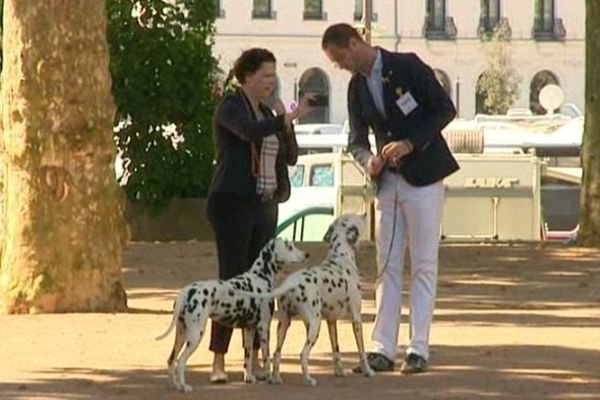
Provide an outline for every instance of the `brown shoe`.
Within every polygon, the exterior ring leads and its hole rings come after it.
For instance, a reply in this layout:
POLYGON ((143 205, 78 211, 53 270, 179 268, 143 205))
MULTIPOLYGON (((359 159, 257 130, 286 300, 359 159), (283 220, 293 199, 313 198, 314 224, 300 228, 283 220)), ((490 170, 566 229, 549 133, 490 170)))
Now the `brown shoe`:
MULTIPOLYGON (((386 372, 393 371, 395 367, 394 362, 382 354, 380 353, 371 352, 367 354, 367 361, 369 365, 373 371, 378 372, 386 372)), ((359 365, 352 369, 354 373, 362 373, 362 369, 360 365, 359 365)))
POLYGON ((400 369, 402 374, 414 374, 421 373, 426 371, 428 367, 427 362, 424 358, 414 353, 409 353, 405 359, 400 369))

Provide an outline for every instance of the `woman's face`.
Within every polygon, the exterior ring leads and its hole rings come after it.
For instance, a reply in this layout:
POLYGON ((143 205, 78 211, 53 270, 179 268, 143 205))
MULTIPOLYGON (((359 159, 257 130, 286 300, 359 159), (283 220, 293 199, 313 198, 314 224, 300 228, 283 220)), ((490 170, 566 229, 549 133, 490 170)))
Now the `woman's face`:
POLYGON ((245 91, 250 94, 258 100, 261 101, 265 100, 274 90, 276 79, 276 64, 272 62, 263 62, 258 70, 252 74, 246 76, 245 83, 242 85, 245 91))

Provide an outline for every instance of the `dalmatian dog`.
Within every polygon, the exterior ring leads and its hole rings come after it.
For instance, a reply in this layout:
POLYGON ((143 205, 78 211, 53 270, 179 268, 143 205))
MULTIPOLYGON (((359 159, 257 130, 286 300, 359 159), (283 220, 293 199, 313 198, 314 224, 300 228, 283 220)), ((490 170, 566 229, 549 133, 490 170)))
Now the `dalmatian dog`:
POLYGON ((228 280, 207 280, 193 282, 181 290, 175 302, 172 320, 166 332, 156 338, 156 340, 164 339, 176 326, 176 334, 173 348, 167 362, 169 369, 170 381, 177 390, 191 393, 192 387, 185 382, 185 369, 188 359, 197 348, 206 330, 206 322, 209 317, 227 326, 243 328, 245 354, 244 359, 244 380, 248 383, 253 383, 256 379, 252 372, 252 360, 251 353, 254 334, 258 331, 265 371, 269 371, 269 328, 274 309, 272 300, 256 298, 237 293, 241 290, 258 294, 270 292, 273 288, 276 273, 281 270, 284 263, 302 263, 308 257, 306 253, 296 248, 292 243, 282 239, 274 238, 264 246, 256 260, 248 271, 228 280), (185 343, 185 349, 179 354, 185 343))
POLYGON ((366 376, 371 377, 375 375, 367 361, 362 333, 361 304, 362 297, 358 271, 355 259, 355 248, 361 231, 364 225, 364 219, 358 215, 348 214, 336 219, 329 228, 324 239, 329 242, 329 252, 320 265, 296 271, 287 277, 277 289, 265 296, 278 297, 278 315, 279 319, 276 350, 274 354, 271 383, 282 383, 279 370, 281 358, 281 351, 292 317, 297 316, 303 320, 307 329, 307 338, 301 353, 301 361, 304 385, 315 386, 317 381, 311 377, 308 370, 309 353, 317 340, 322 318, 327 321, 332 350, 335 376, 344 376, 338 342, 336 320, 349 317, 352 322, 353 331, 358 349, 362 371, 366 376))

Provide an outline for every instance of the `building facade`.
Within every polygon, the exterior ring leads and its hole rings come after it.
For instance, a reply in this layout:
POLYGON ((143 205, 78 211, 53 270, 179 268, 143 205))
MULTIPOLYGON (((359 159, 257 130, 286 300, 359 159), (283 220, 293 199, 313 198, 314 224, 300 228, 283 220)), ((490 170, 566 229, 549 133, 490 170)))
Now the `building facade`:
MULTIPOLYGON (((455 104, 461 117, 470 118, 482 111, 481 100, 477 90, 479 79, 488 66, 488 54, 491 44, 490 33, 496 25, 502 24, 510 34, 509 49, 513 64, 520 78, 519 93, 513 107, 530 109, 535 113, 542 113, 536 96, 546 83, 555 83, 563 89, 566 102, 576 105, 582 111, 584 107, 585 0, 373 0, 372 43, 392 51, 414 52, 433 68, 455 104)), ((347 117, 346 90, 350 76, 348 72, 336 69, 321 51, 321 35, 330 24, 344 22, 363 27, 363 0, 214 0, 218 10, 214 50, 222 71, 228 71, 242 50, 252 47, 265 47, 273 51, 278 61, 278 94, 287 103, 297 100, 299 91, 311 91, 326 95, 329 103, 301 122, 343 123, 347 117)))

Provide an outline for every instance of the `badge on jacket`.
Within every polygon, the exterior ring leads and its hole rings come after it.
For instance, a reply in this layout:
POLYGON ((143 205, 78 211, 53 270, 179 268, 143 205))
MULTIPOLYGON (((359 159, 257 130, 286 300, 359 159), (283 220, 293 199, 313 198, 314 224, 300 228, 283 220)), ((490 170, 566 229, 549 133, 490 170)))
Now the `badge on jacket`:
POLYGON ((402 95, 396 102, 396 104, 403 113, 406 116, 415 109, 417 108, 418 104, 413 97, 409 91, 408 91, 402 95))

